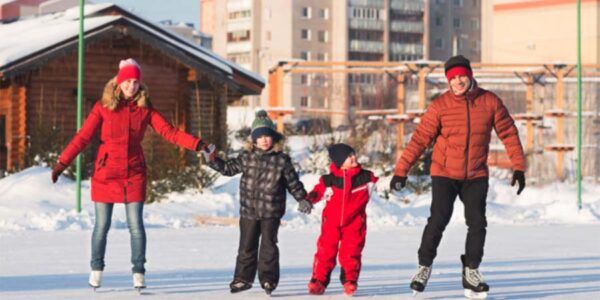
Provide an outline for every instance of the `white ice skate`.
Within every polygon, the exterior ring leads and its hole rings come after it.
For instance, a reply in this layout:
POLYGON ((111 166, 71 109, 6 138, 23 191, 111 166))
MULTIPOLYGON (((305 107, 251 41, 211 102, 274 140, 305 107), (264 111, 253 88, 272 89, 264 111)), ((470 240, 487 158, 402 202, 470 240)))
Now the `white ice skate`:
POLYGON ((94 290, 94 292, 97 288, 101 287, 102 277, 102 275, 103 271, 96 271, 92 270, 89 277, 88 283, 94 290))
POLYGON ((142 273, 133 273, 133 286, 140 294, 142 289, 146 288, 145 279, 145 275, 142 273))

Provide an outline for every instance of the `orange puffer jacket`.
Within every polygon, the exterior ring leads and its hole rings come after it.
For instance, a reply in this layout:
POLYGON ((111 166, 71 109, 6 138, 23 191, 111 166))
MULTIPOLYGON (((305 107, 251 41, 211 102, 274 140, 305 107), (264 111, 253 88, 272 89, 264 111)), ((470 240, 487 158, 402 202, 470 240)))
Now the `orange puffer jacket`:
POLYGON ((430 175, 463 180, 489 176, 487 162, 492 128, 504 144, 514 170, 526 171, 526 160, 514 121, 500 99, 493 93, 478 87, 474 80, 473 88, 463 96, 457 96, 449 90, 432 101, 402 154, 396 165, 395 176, 406 176, 410 168, 434 139, 430 175))

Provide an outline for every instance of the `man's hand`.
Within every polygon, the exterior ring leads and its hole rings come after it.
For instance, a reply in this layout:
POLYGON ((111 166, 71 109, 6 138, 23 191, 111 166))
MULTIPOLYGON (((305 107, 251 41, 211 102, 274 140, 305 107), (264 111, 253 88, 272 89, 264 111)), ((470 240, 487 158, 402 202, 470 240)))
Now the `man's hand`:
POLYGON ((407 177, 402 176, 398 176, 394 175, 390 183, 390 190, 394 190, 399 191, 406 186, 407 177))
POLYGON ((511 183, 511 186, 514 186, 517 181, 519 187, 517 193, 517 195, 521 195, 520 194, 523 190, 524 189, 526 184, 525 181, 525 175, 523 171, 518 170, 514 171, 511 183))

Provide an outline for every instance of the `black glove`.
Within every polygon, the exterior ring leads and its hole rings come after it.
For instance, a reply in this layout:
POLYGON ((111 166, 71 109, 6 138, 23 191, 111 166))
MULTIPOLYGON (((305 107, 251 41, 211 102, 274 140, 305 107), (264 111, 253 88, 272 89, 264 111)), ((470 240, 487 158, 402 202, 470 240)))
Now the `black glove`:
POLYGON ((520 194, 523 190, 524 189, 526 184, 525 181, 525 175, 523 171, 517 170, 515 171, 514 171, 511 183, 511 186, 514 186, 517 181, 519 186, 517 193, 517 195, 521 195, 520 194))
POLYGON ((394 175, 390 183, 390 190, 394 190, 399 191, 406 186, 407 177, 403 176, 398 176, 394 175))
POLYGON ((55 183, 57 182, 58 178, 61 174, 61 173, 68 167, 60 162, 57 162, 53 169, 51 177, 52 178, 52 182, 55 183))
POLYGON ((307 200, 303 200, 299 201, 298 211, 305 214, 310 214, 312 209, 312 203, 307 200))

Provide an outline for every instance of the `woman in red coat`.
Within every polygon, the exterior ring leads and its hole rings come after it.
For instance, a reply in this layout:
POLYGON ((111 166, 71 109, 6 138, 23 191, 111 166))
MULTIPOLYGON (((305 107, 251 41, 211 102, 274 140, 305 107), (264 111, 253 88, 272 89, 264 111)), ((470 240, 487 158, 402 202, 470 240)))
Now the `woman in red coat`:
POLYGON ((193 151, 206 148, 206 144, 198 138, 176 129, 151 105, 147 88, 141 84, 141 68, 132 58, 120 62, 118 75, 107 83, 101 100, 96 103, 82 127, 61 154, 52 173, 52 181, 56 182, 59 176, 76 157, 90 142, 95 134, 100 130, 100 143, 91 180, 91 197, 95 204, 95 223, 92 239, 91 273, 88 284, 95 288, 100 287, 104 262, 107 234, 110 227, 113 205, 117 203, 124 203, 131 237, 131 257, 134 287, 139 289, 145 287, 144 272, 146 238, 142 215, 146 186, 146 166, 141 143, 148 125, 169 142, 193 151))

